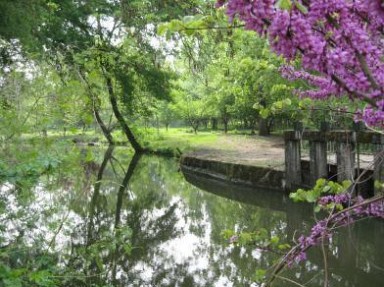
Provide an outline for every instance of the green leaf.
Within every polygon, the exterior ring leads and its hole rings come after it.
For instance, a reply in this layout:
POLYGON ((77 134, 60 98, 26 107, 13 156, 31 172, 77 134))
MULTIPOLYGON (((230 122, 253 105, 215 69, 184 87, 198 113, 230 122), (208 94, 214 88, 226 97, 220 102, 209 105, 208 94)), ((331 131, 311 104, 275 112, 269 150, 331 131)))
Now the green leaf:
POLYGON ((280 239, 279 237, 275 236, 274 236, 270 239, 270 243, 275 245, 279 243, 280 239))
POLYGON ((257 282, 262 282, 265 278, 266 274, 266 270, 262 269, 257 269, 255 275, 254 280, 257 282))
POLYGON ((56 286, 54 281, 52 278, 52 274, 47 270, 42 270, 40 271, 31 273, 29 276, 29 279, 34 282, 39 286, 46 287, 56 286))
POLYGON ((319 196, 318 195, 315 191, 311 191, 307 192, 307 198, 306 196, 307 202, 312 203, 316 202, 319 196))
POLYGON ((304 14, 307 14, 308 12, 307 6, 306 8, 302 3, 301 3, 296 0, 295 1, 295 5, 298 10, 304 14))
POLYGON ((290 0, 279 0, 277 4, 279 8, 283 10, 288 10, 289 12, 292 8, 292 1, 290 0))
POLYGON ((178 20, 172 20, 169 24, 168 26, 170 31, 174 32, 178 32, 183 29, 184 29, 184 26, 182 21, 178 20))
POLYGON ((291 99, 288 98, 284 100, 284 105, 287 106, 291 106, 292 104, 292 103, 291 99))
POLYGON ((158 35, 163 36, 164 36, 169 29, 168 27, 168 23, 163 23, 159 25, 158 24, 157 33, 158 35))
POLYGON ((126 254, 129 255, 131 254, 133 248, 132 248, 131 244, 123 244, 123 248, 126 254))
POLYGON ((244 232, 239 235, 239 240, 240 244, 245 245, 253 241, 252 235, 249 233, 244 232))
POLYGON ((255 103, 253 106, 254 109, 259 110, 263 108, 263 106, 259 103, 255 103))
POLYGON ((268 118, 269 114, 270 116, 270 110, 268 109, 262 109, 261 111, 260 109, 260 113, 259 111, 261 117, 265 119, 268 118))
POLYGON ((352 182, 349 180, 344 180, 342 183, 343 188, 347 189, 348 188, 351 186, 352 182))
POLYGON ((283 107, 283 102, 281 101, 277 101, 279 102, 276 102, 274 106, 275 106, 276 109, 282 109, 283 107))
POLYGON ((234 231, 235 230, 225 229, 227 230, 223 230, 221 233, 221 234, 224 238, 225 239, 227 240, 236 234, 234 231))
POLYGON ((300 190, 297 191, 289 194, 289 198, 293 200, 295 202, 296 202, 300 201, 301 197, 300 199, 299 192, 300 190))
POLYGON ((324 187, 322 191, 324 193, 326 193, 330 191, 331 190, 331 186, 328 185, 324 187))
POLYGON ((278 249, 281 250, 283 250, 291 248, 292 247, 288 244, 280 244, 279 246, 278 244, 278 249))

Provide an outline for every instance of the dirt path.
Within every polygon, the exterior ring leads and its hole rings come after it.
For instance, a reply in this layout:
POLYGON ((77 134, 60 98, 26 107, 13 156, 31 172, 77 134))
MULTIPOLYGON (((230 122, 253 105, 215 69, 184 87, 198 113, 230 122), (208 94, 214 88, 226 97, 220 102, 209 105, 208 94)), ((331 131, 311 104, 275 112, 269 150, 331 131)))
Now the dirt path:
MULTIPOLYGON (((263 137, 255 135, 219 135, 215 144, 202 145, 191 150, 187 154, 195 157, 233 163, 239 163, 249 165, 271 167, 278 170, 284 170, 284 162, 285 158, 284 151, 284 140, 282 136, 275 136, 263 137)), ((359 159, 361 168, 372 168, 373 155, 367 154, 360 154, 359 159)), ((327 158, 329 164, 336 164, 336 154, 334 152, 328 154, 327 158)), ((302 152, 302 160, 309 160, 309 156, 306 152, 302 152)), ((356 168, 357 166, 357 157, 356 159, 356 168)))
POLYGON ((223 135, 218 137, 217 141, 213 147, 213 145, 200 147, 188 152, 188 155, 194 156, 200 158, 236 163, 242 163, 248 165, 252 165, 273 167, 277 169, 284 169, 284 139, 280 136, 261 137, 256 135, 223 135))

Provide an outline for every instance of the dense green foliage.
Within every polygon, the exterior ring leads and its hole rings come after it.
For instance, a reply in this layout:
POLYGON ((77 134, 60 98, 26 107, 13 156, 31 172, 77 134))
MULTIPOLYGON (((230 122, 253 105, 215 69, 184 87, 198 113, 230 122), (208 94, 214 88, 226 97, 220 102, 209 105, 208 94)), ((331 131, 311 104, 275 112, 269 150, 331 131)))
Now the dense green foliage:
POLYGON ((340 105, 340 100, 333 103, 301 102, 291 95, 296 88, 306 89, 302 82, 292 83, 280 77, 278 69, 285 61, 271 53, 268 43, 249 32, 237 28, 238 22, 229 26, 222 11, 215 10, 213 1, 158 1, 154 2, 130 1, 93 1, 79 2, 71 0, 59 1, 20 1, 13 3, 6 1, 1 4, 4 24, 0 30, 1 66, 1 119, 2 140, 6 141, 25 133, 39 133, 45 136, 60 130, 64 137, 68 131, 79 130, 83 132, 92 129, 103 134, 108 143, 116 142, 112 132, 118 128, 137 151, 143 149, 142 127, 174 126, 187 125, 195 132, 209 128, 214 130, 247 129, 267 135, 273 129, 290 128, 295 120, 305 120, 307 124, 317 127, 321 121, 336 118, 326 111, 330 106, 336 110, 340 105), (27 15, 22 21, 15 20, 23 13, 27 15))
MULTIPOLYGON (((143 261, 163 256, 160 248, 181 233, 176 227, 178 213, 187 210, 192 219, 187 227, 200 236, 206 230, 198 224, 209 214, 220 214, 212 221, 214 241, 222 240, 223 236, 236 246, 230 251, 216 247, 221 259, 240 266, 244 273, 232 277, 236 284, 248 285, 263 278, 267 262, 277 257, 273 254, 264 254, 256 261, 243 262, 244 256, 253 257, 252 250, 243 251, 250 243, 264 250, 281 252, 287 248, 287 236, 281 213, 269 218, 269 211, 218 200, 214 205, 208 195, 203 195, 183 181, 172 162, 162 163, 147 159, 136 172, 140 173, 138 179, 130 180, 140 158, 125 150, 113 151, 113 144, 130 144, 136 152, 151 151, 173 156, 198 147, 213 148, 224 133, 242 133, 240 141, 257 132, 262 136, 293 126, 294 122, 301 121, 312 128, 319 128, 321 122, 328 121, 340 127, 350 127, 351 117, 345 117, 355 106, 345 107, 346 99, 338 98, 323 102, 298 99, 294 94, 296 89, 311 89, 302 81, 290 82, 280 76, 279 69, 285 61, 271 52, 268 42, 251 32, 242 30, 239 22, 228 24, 223 11, 214 9, 214 1, 198 0, 187 1, 75 0, 3 0, 0 6, 0 286, 124 286, 136 279, 139 287, 147 283, 157 287, 167 278, 170 285, 187 284, 199 271, 188 272, 160 262, 158 271, 148 283, 131 266, 139 268, 143 261), (106 152, 84 148, 84 144, 95 145, 99 143, 112 145, 106 152), (178 207, 180 186, 186 187, 181 198, 194 208, 178 207), (234 230, 237 217, 246 218, 247 223, 234 230), (122 269, 130 278, 119 278, 122 269), (173 170, 165 175, 163 170, 173 170), (268 231, 264 225, 273 226, 268 231)), ((335 193, 346 185, 319 182, 315 189, 307 192, 301 190, 292 196, 297 200, 316 201, 319 195, 331 191, 335 193)), ((219 281, 221 274, 232 274, 232 270, 216 260, 209 263, 216 269, 212 276, 219 281)), ((199 252, 211 255, 210 246, 201 246, 199 252)))

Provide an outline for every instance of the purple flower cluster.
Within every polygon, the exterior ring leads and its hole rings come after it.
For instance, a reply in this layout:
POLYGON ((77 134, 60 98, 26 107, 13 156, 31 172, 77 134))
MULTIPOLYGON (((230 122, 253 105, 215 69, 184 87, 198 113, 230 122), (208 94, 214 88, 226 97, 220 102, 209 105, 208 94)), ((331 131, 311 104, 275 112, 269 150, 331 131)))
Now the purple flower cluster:
POLYGON ((289 32, 291 21, 289 13, 286 11, 277 11, 275 21, 272 22, 269 28, 269 39, 273 49, 276 53, 282 55, 287 59, 294 59, 296 52, 295 46, 293 44, 291 40, 290 42, 289 32))
MULTIPOLYGON (((289 253, 285 259, 287 264, 289 267, 296 263, 306 260, 306 251, 311 247, 316 246, 328 241, 332 236, 332 229, 338 227, 346 226, 354 223, 356 219, 372 217, 384 219, 384 198, 382 197, 377 200, 369 201, 371 200, 365 201, 362 197, 357 197, 354 201, 354 205, 345 209, 345 211, 338 212, 326 219, 318 221, 312 228, 310 234, 307 236, 301 235, 298 240, 298 244, 293 252, 289 253)), ((351 196, 346 193, 336 195, 332 195, 323 197, 319 200, 319 204, 326 205, 330 203, 341 204, 351 202, 351 196)))
POLYGON ((351 201, 351 195, 348 193, 339 193, 341 194, 322 196, 324 197, 319 198, 318 203, 321 206, 326 206, 329 204, 349 204, 351 201))
MULTIPOLYGON (((256 1, 242 0, 237 0, 235 1, 228 1, 227 10, 227 14, 232 22, 236 14, 245 24, 246 28, 250 30, 254 30, 261 34, 266 34, 269 23, 269 19, 274 18, 275 9, 274 6, 274 0, 260 0, 256 1)), ((219 6, 223 6, 225 1, 219 0, 217 4, 219 6)))
POLYGON ((320 220, 313 226, 311 230, 311 234, 307 237, 306 237, 302 235, 299 239, 299 243, 302 248, 303 249, 307 249, 307 247, 317 245, 321 240, 325 238, 329 238, 330 234, 328 229, 327 226, 327 222, 324 220, 320 220))
POLYGON ((312 91, 299 92, 301 95, 316 98, 325 98, 332 95, 338 96, 347 94, 351 99, 365 101, 371 104, 361 114, 361 118, 368 124, 383 127, 384 111, 383 113, 384 88, 384 5, 382 0, 330 0, 292 1, 292 8, 279 9, 277 0, 219 0, 220 7, 227 2, 227 12, 232 20, 236 15, 245 22, 246 28, 256 31, 261 35, 267 35, 275 52, 283 56, 288 60, 292 60, 300 56, 303 70, 291 72, 290 79, 304 79, 317 88, 312 91))
POLYGON ((373 108, 370 105, 366 107, 363 111, 358 114, 358 118, 360 118, 366 122, 369 126, 377 126, 381 125, 383 128, 384 124, 384 100, 381 100, 376 103, 378 108, 373 108))
POLYGON ((298 238, 299 247, 297 251, 290 256, 287 260, 288 266, 292 266, 293 262, 297 264, 306 259, 306 250, 313 246, 319 245, 322 242, 331 238, 332 233, 331 233, 325 220, 318 221, 312 228, 310 235, 306 237, 302 235, 298 238))
POLYGON ((362 204, 360 204, 364 202, 364 198, 358 197, 356 205, 357 207, 353 209, 353 213, 354 217, 371 217, 384 219, 384 200, 377 201, 367 205, 362 204))

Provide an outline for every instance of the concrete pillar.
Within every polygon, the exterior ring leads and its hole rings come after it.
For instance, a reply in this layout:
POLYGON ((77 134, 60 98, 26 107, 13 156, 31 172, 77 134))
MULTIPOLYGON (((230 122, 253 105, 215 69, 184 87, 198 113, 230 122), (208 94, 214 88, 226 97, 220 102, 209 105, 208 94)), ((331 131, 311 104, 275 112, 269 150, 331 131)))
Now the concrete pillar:
POLYGON ((326 141, 310 141, 310 181, 311 185, 315 184, 317 179, 322 178, 327 178, 328 174, 327 157, 327 145, 326 141))
POLYGON ((355 167, 354 169, 355 162, 355 155, 354 144, 351 142, 337 142, 336 145, 337 168, 337 178, 338 182, 341 182, 345 180, 351 180, 354 176, 355 167))
POLYGON ((384 136, 378 134, 373 137, 373 141, 374 161, 374 193, 376 194, 384 192, 384 188, 382 186, 384 183, 384 136))
POLYGON ((302 183, 301 170, 301 159, 300 136, 300 132, 295 132, 294 137, 285 139, 285 169, 286 187, 288 190, 292 190, 302 183))

